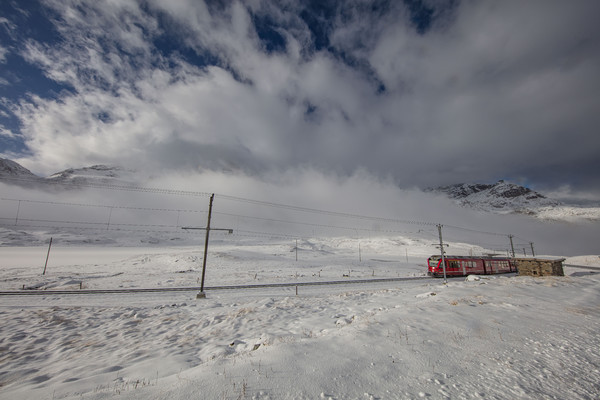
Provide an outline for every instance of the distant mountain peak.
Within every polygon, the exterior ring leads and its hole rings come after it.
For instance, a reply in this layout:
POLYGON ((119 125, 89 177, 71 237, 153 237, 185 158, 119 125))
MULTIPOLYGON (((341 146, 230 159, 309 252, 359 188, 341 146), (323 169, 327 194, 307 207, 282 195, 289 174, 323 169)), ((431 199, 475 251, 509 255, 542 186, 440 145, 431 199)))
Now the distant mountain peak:
POLYGON ((27 169, 16 162, 8 159, 0 158, 0 177, 18 177, 37 178, 37 176, 27 169))
POLYGON ((457 184, 435 188, 428 191, 442 193, 453 199, 462 206, 488 211, 500 213, 514 213, 535 214, 536 210, 545 207, 552 207, 562 205, 559 201, 551 199, 535 191, 517 184, 507 182, 503 180, 500 180, 493 184, 486 184, 476 183, 472 184, 466 183, 457 184))
POLYGON ((48 179, 74 179, 83 177, 90 178, 119 178, 123 169, 119 167, 110 166, 104 165, 94 165, 94 166, 79 168, 70 168, 60 172, 58 172, 48 177, 48 179))
POLYGON ((0 158, 0 180, 5 180, 9 183, 29 187, 33 185, 57 183, 58 184, 73 184, 77 185, 98 184, 110 184, 129 185, 135 181, 135 171, 131 171, 117 166, 95 165, 89 167, 77 168, 70 168, 60 172, 53 174, 46 178, 37 176, 30 171, 14 161, 0 158))

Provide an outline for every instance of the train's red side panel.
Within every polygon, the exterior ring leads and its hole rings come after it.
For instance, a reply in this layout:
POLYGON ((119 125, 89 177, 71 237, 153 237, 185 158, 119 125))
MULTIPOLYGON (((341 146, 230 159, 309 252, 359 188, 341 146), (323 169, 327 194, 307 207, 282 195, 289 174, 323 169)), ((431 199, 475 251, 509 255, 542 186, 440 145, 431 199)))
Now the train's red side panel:
MULTIPOLYGON (((482 257, 461 256, 445 256, 446 266, 446 276, 465 276, 471 274, 494 274, 516 272, 516 268, 513 262, 510 258, 482 257)), ((440 256, 432 256, 428 258, 428 274, 435 276, 443 276, 443 269, 440 256)))

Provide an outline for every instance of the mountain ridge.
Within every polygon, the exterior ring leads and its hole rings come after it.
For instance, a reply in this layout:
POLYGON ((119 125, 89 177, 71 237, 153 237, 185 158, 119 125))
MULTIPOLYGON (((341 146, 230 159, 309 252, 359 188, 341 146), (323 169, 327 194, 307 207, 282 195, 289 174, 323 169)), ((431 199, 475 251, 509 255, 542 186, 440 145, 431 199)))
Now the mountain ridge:
MULTIPOLYGON (((460 206, 484 212, 498 214, 525 214, 543 220, 567 221, 574 222, 583 220, 596 221, 600 220, 600 207, 569 204, 550 198, 529 188, 501 180, 493 184, 479 183, 462 183, 425 189, 424 192, 442 195, 450 199, 460 206)), ((65 185, 83 186, 88 185, 111 185, 132 186, 137 182, 136 171, 128 170, 120 167, 103 165, 94 165, 89 167, 71 168, 55 173, 47 177, 41 177, 34 174, 26 168, 12 160, 0 158, 0 181, 5 181, 10 184, 31 188, 42 186, 56 190, 58 186, 65 185)))
POLYGON ((55 173, 46 177, 38 176, 16 162, 8 159, 0 158, 0 180, 7 180, 13 184, 28 187, 34 186, 37 184, 49 184, 47 183, 84 185, 89 184, 121 184, 132 185, 135 171, 127 170, 117 166, 97 165, 79 168, 70 168, 55 173))
POLYGON ((451 199, 460 206, 486 212, 498 214, 524 214, 544 220, 571 221, 586 220, 595 221, 600 220, 600 207, 583 207, 579 205, 566 204, 558 200, 550 198, 529 188, 520 185, 500 180, 494 184, 476 183, 463 183, 425 189, 425 191, 443 195, 451 199))
POLYGON ((520 185, 500 180, 493 184, 471 183, 464 183, 438 187, 428 190, 435 192, 440 192, 455 200, 461 205, 469 206, 473 208, 480 208, 485 210, 491 207, 497 210, 509 210, 534 208, 538 208, 544 206, 554 206, 563 205, 560 201, 549 198, 538 192, 520 185))

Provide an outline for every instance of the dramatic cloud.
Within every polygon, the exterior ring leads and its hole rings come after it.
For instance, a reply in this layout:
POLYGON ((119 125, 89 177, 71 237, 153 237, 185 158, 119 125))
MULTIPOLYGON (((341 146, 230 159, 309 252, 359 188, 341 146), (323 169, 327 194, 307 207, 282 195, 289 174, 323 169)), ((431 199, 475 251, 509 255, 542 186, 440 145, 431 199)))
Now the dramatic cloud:
POLYGON ((0 74, 2 87, 21 88, 1 97, 4 137, 16 132, 24 144, 20 154, 13 149, 0 149, 2 156, 14 158, 36 172, 47 174, 68 167, 105 163, 152 170, 225 170, 266 177, 273 172, 309 168, 348 177, 360 169, 405 187, 422 187, 466 181, 494 181, 505 177, 540 189, 598 193, 600 164, 599 113, 600 27, 595 20, 600 8, 596 1, 461 2, 451 1, 359 1, 341 2, 253 1, 228 3, 193 1, 45 1, 41 3, 41 12, 10 5, 0 23, 0 58, 8 72, 0 74), (19 61, 44 74, 25 88, 15 67, 19 61))

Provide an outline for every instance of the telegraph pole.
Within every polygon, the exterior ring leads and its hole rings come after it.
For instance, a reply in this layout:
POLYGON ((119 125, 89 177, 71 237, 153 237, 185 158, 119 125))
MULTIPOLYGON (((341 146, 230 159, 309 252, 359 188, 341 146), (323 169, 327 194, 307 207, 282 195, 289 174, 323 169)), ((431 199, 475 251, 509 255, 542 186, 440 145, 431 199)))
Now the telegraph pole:
POLYGON ((208 216, 206 229, 205 242, 203 262, 201 281, 201 286, 200 293, 197 294, 197 298, 205 298, 204 288, 204 284, 206 268, 208 248, 209 241, 210 227, 212 208, 214 197, 214 193, 210 196, 208 216))
POLYGON ((508 235, 510 241, 511 249, 512 258, 515 258, 515 252, 513 242, 513 240, 512 240, 514 236, 511 234, 508 235))
POLYGON ((41 275, 45 275, 47 267, 49 256, 51 248, 52 242, 52 236, 50 239, 47 255, 45 264, 43 272, 43 274, 41 275))
POLYGON ((233 233, 233 229, 212 228, 210 227, 213 201, 214 197, 214 192, 210 198, 208 214, 207 224, 206 228, 182 227, 182 229, 191 230, 200 230, 204 229, 206 231, 203 262, 202 272, 201 279, 201 287, 199 292, 196 297, 198 299, 202 298, 206 298, 204 291, 204 285, 206 268, 208 249, 209 239, 209 235, 211 230, 227 230, 230 234, 233 233))
POLYGON ((359 249, 358 249, 359 251, 359 262, 362 262, 361 248, 360 241, 358 245, 359 249))
POLYGON ((445 259, 445 253, 443 241, 442 236, 442 226, 443 225, 439 224, 437 225, 439 236, 441 255, 442 264, 443 268, 444 284, 447 284, 446 268, 445 259))

